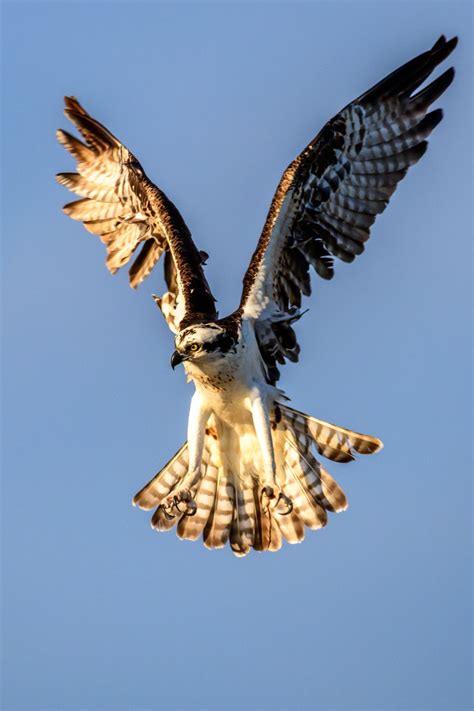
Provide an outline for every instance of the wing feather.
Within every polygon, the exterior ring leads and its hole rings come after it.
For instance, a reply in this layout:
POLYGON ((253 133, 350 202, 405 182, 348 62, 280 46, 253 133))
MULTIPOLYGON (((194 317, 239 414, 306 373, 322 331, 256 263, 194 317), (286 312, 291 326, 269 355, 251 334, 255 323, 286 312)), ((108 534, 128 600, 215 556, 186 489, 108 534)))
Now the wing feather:
POLYGON ((170 262, 164 272, 168 290, 173 296, 173 307, 181 323, 208 318, 217 318, 215 303, 202 269, 203 260, 179 211, 163 192, 150 181, 136 158, 108 129, 87 113, 74 97, 65 97, 65 114, 77 128, 85 143, 65 131, 58 130, 57 139, 77 160, 77 173, 59 173, 56 180, 81 198, 64 206, 64 212, 72 218, 81 221, 89 232, 98 236, 107 246, 106 266, 112 274, 128 263, 141 244, 140 250, 129 271, 129 283, 134 289, 150 274, 163 252, 170 254, 170 262))
POLYGON ((276 364, 298 359, 298 350, 291 324, 298 318, 301 296, 310 294, 308 267, 310 263, 322 278, 329 279, 333 276, 333 256, 349 263, 362 253, 376 217, 384 211, 399 182, 426 151, 428 138, 443 116, 441 109, 428 112, 429 107, 451 85, 455 71, 451 67, 418 93, 414 93, 456 46, 457 37, 447 41, 443 35, 430 49, 391 73, 332 118, 283 174, 270 207, 261 237, 244 278, 242 298, 237 314, 254 322, 255 330, 270 382, 275 382, 279 375, 276 364))

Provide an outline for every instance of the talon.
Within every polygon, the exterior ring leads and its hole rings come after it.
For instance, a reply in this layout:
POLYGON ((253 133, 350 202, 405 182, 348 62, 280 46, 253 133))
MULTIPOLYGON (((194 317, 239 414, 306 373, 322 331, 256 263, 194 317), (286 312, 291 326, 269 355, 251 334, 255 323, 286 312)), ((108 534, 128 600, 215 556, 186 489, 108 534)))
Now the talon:
POLYGON ((174 514, 170 513, 169 508, 163 505, 160 507, 162 510, 166 519, 169 520, 173 520, 171 519, 175 518, 174 514))
POLYGON ((173 503, 169 496, 160 506, 160 508, 162 511, 164 515, 167 520, 171 520, 176 517, 175 516, 172 511, 173 509, 173 503))
POLYGON ((281 501, 286 505, 286 511, 277 511, 280 515, 284 516, 288 515, 292 512, 293 508, 293 503, 291 499, 282 492, 280 492, 276 502, 272 509, 278 510, 277 509, 281 501))
POLYGON ((282 489, 277 489, 276 492, 272 486, 263 486, 261 492, 261 502, 263 511, 267 512, 270 507, 270 502, 275 500, 274 504, 270 508, 281 515, 287 515, 291 513, 293 509, 293 504, 291 499, 283 493, 282 489), (282 511, 278 511, 279 504, 282 503, 286 505, 286 510, 282 511))
POLYGON ((190 490, 186 488, 186 489, 179 490, 167 497, 161 505, 164 514, 168 520, 174 519, 176 515, 174 512, 175 509, 179 515, 187 515, 191 516, 195 514, 197 510, 197 506, 192 497, 190 490), (184 503, 184 508, 180 505, 184 503))

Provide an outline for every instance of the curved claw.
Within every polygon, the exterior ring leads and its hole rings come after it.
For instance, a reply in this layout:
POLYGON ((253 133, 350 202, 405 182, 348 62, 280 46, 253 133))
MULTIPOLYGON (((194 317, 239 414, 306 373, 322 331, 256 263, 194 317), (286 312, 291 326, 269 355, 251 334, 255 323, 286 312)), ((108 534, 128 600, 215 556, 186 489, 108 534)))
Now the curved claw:
POLYGON ((290 514, 293 510, 293 503, 291 499, 282 492, 280 492, 278 496, 277 501, 273 507, 276 511, 281 501, 286 505, 286 511, 277 511, 278 515, 285 516, 290 514))
POLYGON ((176 510, 179 515, 186 515, 191 516, 195 514, 197 510, 197 505, 193 499, 189 489, 184 489, 173 494, 169 495, 165 501, 161 505, 164 514, 169 521, 177 516, 173 511, 176 510), (184 503, 184 507, 180 506, 184 503))
POLYGON ((164 515, 167 520, 172 520, 176 516, 171 512, 172 508, 168 506, 162 505, 160 507, 162 510, 164 515))
POLYGON ((261 502, 263 511, 266 512, 269 508, 270 501, 275 500, 275 502, 270 508, 275 511, 281 515, 287 515, 291 513, 293 509, 293 503, 291 499, 284 494, 282 490, 278 489, 276 494, 272 486, 263 486, 261 493, 261 502), (277 511, 278 507, 282 501, 286 506, 286 511, 277 511))

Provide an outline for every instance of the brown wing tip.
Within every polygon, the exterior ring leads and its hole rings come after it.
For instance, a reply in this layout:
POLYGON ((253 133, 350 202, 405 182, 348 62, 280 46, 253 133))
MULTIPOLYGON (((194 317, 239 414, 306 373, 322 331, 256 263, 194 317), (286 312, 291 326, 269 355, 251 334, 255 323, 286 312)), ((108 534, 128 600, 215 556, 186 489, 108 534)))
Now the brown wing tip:
POLYGON ((111 275, 115 275, 118 271, 119 269, 119 267, 111 266, 109 263, 108 265, 106 260, 106 266, 108 270, 111 275))
POLYGON ((65 110, 65 114, 67 110, 74 111, 83 115, 87 115, 87 113, 79 102, 76 97, 71 95, 71 96, 64 96, 65 110))
POLYGON ((456 47, 458 43, 458 37, 454 36, 448 41, 443 33, 439 38, 432 47, 430 51, 431 55, 440 55, 436 57, 437 63, 440 63, 450 55, 456 47))
POLYGON ((55 175, 55 179, 57 183, 64 186, 69 188, 71 181, 77 174, 73 173, 61 172, 63 173, 58 173, 55 175))
POLYGON ((446 37, 443 33, 438 39, 433 46, 432 45, 431 51, 435 51, 446 42, 446 37))
POLYGON ((452 51, 457 46, 458 42, 458 36, 454 36, 448 41, 443 33, 438 39, 433 46, 431 51, 437 51, 443 47, 452 51))
POLYGON ((442 75, 447 89, 452 82, 455 76, 456 72, 455 67, 451 67, 442 75))
POLYGON ((69 139, 68 141, 68 136, 67 132, 62 129, 57 129, 55 133, 56 137, 56 138, 61 145, 62 145, 67 149, 68 149, 69 139))

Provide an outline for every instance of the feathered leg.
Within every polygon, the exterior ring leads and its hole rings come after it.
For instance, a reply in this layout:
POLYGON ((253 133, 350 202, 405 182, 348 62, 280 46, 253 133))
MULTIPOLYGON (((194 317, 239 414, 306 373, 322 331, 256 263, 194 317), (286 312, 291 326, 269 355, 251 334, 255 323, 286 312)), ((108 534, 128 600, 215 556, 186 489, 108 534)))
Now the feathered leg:
POLYGON ((201 468, 207 421, 211 413, 209 408, 205 406, 200 393, 196 390, 191 401, 188 423, 188 440, 189 462, 188 472, 181 482, 179 488, 171 492, 164 500, 161 505, 166 515, 174 517, 177 513, 181 514, 194 515, 197 509, 196 503, 192 495, 192 490, 201 478, 201 468))
POLYGON ((195 493, 193 492, 196 504, 196 512, 194 516, 183 515, 178 523, 177 534, 180 538, 190 540, 196 540, 203 531, 207 522, 215 500, 218 473, 220 462, 218 451, 216 451, 217 444, 210 437, 206 439, 206 445, 204 449, 202 461, 202 476, 197 485, 195 493))
POLYGON ((178 537, 194 540, 202 533, 206 548, 221 548, 229 541, 235 556, 245 556, 252 548, 258 551, 274 551, 280 549, 283 537, 292 544, 304 539, 305 528, 318 529, 326 524, 329 512, 343 511, 348 504, 344 493, 313 454, 313 449, 338 462, 352 462, 356 453, 371 454, 383 447, 379 439, 318 420, 281 404, 275 405, 269 417, 263 398, 255 397, 252 406, 253 423, 243 429, 224 423, 213 415, 208 418, 197 400, 189 432, 190 442, 185 444, 159 473, 135 496, 134 503, 144 509, 156 509, 152 518, 152 527, 160 531, 168 531, 178 523, 178 537), (293 505, 290 511, 282 504, 288 501, 293 505), (270 487, 272 496, 267 495, 266 487, 270 487))
POLYGON ((261 474, 261 488, 260 497, 263 511, 267 510, 271 501, 273 509, 279 508, 281 513, 289 513, 292 509, 292 504, 291 500, 284 492, 277 482, 276 473, 276 466, 269 413, 260 392, 256 391, 252 396, 251 402, 253 422, 258 442, 261 450, 263 461, 263 471, 261 474))

